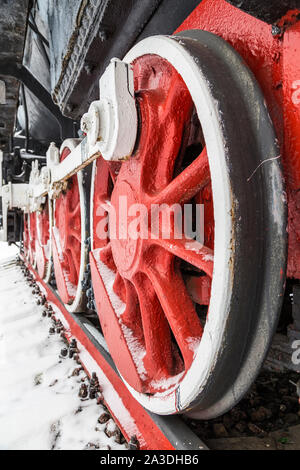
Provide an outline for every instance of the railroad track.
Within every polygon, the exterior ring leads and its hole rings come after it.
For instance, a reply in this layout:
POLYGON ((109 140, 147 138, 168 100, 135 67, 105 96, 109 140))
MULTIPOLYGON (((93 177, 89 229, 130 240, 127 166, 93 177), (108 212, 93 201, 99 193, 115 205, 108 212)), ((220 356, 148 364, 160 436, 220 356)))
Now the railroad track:
MULTIPOLYGON (((288 425, 297 425, 296 389, 293 384, 297 381, 297 372, 283 372, 281 368, 275 373, 274 368, 278 363, 273 364, 273 372, 268 372, 270 361, 266 361, 264 370, 241 403, 230 412, 217 419, 207 422, 175 417, 160 418, 155 415, 149 416, 152 420, 152 429, 156 437, 153 441, 153 433, 147 433, 146 440, 139 427, 132 425, 133 421, 140 422, 145 418, 130 407, 132 397, 129 392, 121 397, 116 390, 119 386, 118 382, 108 383, 110 377, 106 368, 104 375, 99 362, 99 356, 94 360, 93 346, 103 355, 106 362, 118 377, 118 372, 107 350, 107 346, 99 328, 82 314, 72 314, 71 317, 82 332, 79 340, 74 325, 70 324, 70 319, 54 288, 46 285, 39 279, 37 273, 26 265, 21 258, 17 262, 29 286, 35 302, 39 305, 39 310, 43 318, 48 319, 49 335, 59 335, 61 339, 60 363, 67 358, 75 362, 73 372, 80 380, 75 392, 79 395, 84 407, 90 402, 96 402, 99 410, 94 412, 95 423, 98 418, 98 427, 106 423, 104 433, 122 449, 121 445, 126 442, 127 448, 134 450, 142 449, 147 450, 153 449, 160 450, 167 441, 157 441, 157 428, 169 442, 165 449, 190 450, 198 450, 207 449, 206 441, 213 448, 238 448, 238 444, 243 448, 282 448, 285 442, 289 445, 290 440, 297 449, 297 427, 292 432, 292 440, 284 436, 289 436, 288 425), (82 346, 85 340, 87 346, 82 346), (125 407, 120 407, 121 401, 125 407), (92 348, 90 353, 86 350, 92 348), (235 441, 231 436, 236 436, 235 441), (280 410, 278 415, 276 408, 280 410)), ((59 437, 59 423, 52 423, 53 433, 59 437)), ((99 448, 96 439, 94 444, 91 439, 86 448, 99 448)), ((61 445, 59 438, 54 436, 52 446, 61 445)), ((4 265, 3 270, 14 268, 15 262, 4 265)), ((145 427, 149 427, 149 419, 145 427)))
POLYGON ((65 341, 66 345, 61 351, 61 355, 68 355, 73 358, 77 365, 83 368, 89 378, 89 386, 83 388, 80 392, 84 398, 89 397, 96 400, 105 406, 120 430, 116 437, 121 442, 123 435, 126 440, 130 449, 151 450, 206 450, 207 446, 202 441, 179 416, 158 416, 145 410, 132 396, 123 383, 109 353, 104 337, 87 318, 79 313, 70 313, 66 309, 55 290, 43 281, 21 254, 17 263, 20 267, 28 284, 31 288, 38 304, 43 306, 43 316, 53 319, 53 325, 50 329, 50 333, 60 334, 65 341))

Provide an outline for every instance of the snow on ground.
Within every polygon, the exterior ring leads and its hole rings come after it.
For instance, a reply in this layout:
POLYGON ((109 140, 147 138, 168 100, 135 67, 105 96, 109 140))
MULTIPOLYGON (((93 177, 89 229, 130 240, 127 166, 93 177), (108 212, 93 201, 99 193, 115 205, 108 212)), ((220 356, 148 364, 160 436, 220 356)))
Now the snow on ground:
POLYGON ((9 245, 5 242, 0 242, 0 265, 3 259, 4 260, 9 257, 11 257, 17 254, 18 253, 18 249, 15 245, 7 246, 9 245))
MULTIPOLYGON (((71 449, 78 450, 86 448, 91 443, 102 449, 125 449, 125 445, 120 445, 115 442, 114 437, 108 438, 104 431, 106 425, 97 423, 98 417, 106 410, 94 400, 81 401, 78 395, 81 380, 86 375, 81 371, 79 376, 71 376, 77 366, 73 359, 58 357, 65 344, 58 334, 49 335, 50 319, 41 315, 42 307, 37 306, 30 287, 26 284, 20 268, 16 266, 14 250, 0 243, 0 449, 71 449)), ((109 427, 114 424, 111 420, 109 427)))

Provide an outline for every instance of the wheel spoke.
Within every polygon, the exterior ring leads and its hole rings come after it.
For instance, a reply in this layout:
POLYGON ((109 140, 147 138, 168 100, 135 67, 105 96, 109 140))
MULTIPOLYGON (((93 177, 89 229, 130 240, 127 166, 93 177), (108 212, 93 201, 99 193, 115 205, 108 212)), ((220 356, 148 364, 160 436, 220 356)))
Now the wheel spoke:
POLYGON ((155 81, 151 87, 145 87, 145 83, 137 78, 136 86, 139 91, 142 128, 139 149, 139 156, 142 163, 140 177, 140 185, 146 193, 153 194, 157 191, 161 191, 172 180, 176 160, 184 150, 188 141, 193 105, 190 95, 183 82, 177 73, 166 65, 168 78, 162 77, 160 65, 157 67, 154 60, 150 69, 152 77, 155 81), (157 89, 158 82, 160 83, 159 89, 157 89))
POLYGON ((191 297, 194 302, 200 305, 209 305, 210 298, 211 292, 211 279, 207 276, 203 276, 187 275, 185 278, 187 289, 191 297))
POLYGON ((159 300, 165 315, 168 321, 183 357, 186 370, 192 362, 194 355, 194 349, 196 344, 198 344, 202 335, 202 327, 189 294, 188 294, 180 273, 170 265, 170 269, 166 270, 162 273, 155 269, 151 266, 147 266, 146 272, 151 282, 159 300))
POLYGON ((137 293, 137 292, 134 286, 129 280, 123 279, 125 288, 125 293, 126 307, 124 312, 122 315, 122 322, 132 330, 135 332, 135 336, 140 340, 138 341, 144 342, 143 328, 142 326, 141 315, 137 293))
POLYGON ((126 289, 124 281, 120 274, 117 272, 114 282, 113 287, 114 292, 118 295, 123 302, 126 302, 126 289))
MULTIPOLYGON (((78 248, 75 244, 71 243, 68 247, 72 255, 72 261, 75 267, 76 273, 76 277, 74 278, 74 282, 75 280, 77 281, 73 283, 76 285, 79 277, 80 265, 80 255, 78 257, 78 248)), ((80 254, 80 249, 79 248, 79 252, 80 254)))
POLYGON ((164 377, 168 377, 173 371, 173 361, 171 335, 169 326, 156 294, 149 280, 145 275, 137 274, 133 281, 137 291, 142 319, 146 352, 144 363, 150 377, 157 379, 164 377))
POLYGON ((196 267, 202 271, 204 271, 208 276, 212 278, 213 270, 213 250, 203 245, 195 240, 187 239, 186 238, 180 239, 166 239, 161 238, 157 239, 151 239, 150 243, 155 243, 174 255, 196 267))
POLYGON ((202 188, 209 182, 210 176, 207 152, 205 147, 198 157, 157 195, 150 199, 150 204, 161 204, 165 203, 171 205, 177 203, 185 203, 194 197, 199 191, 202 188))
MULTIPOLYGON (((113 162, 109 162, 108 166, 109 174, 111 178, 113 184, 117 183, 116 182, 117 176, 120 170, 121 164, 120 162, 116 162, 112 161, 113 162)), ((109 197, 108 193, 107 196, 108 197, 109 197)), ((106 189, 109 190, 109 188, 106 189)))
POLYGON ((107 265, 108 268, 115 272, 116 272, 116 268, 112 254, 112 252, 111 243, 108 243, 105 247, 101 249, 100 254, 100 258, 103 263, 107 265))
POLYGON ((69 217, 71 219, 75 218, 73 217, 79 217, 80 219, 80 203, 77 203, 73 208, 69 208, 68 218, 69 217))
POLYGON ((69 272, 69 281, 73 284, 78 278, 76 265, 75 264, 75 260, 70 250, 67 250, 66 253, 67 260, 64 260, 68 262, 66 263, 65 261, 65 267, 66 267, 65 271, 69 272))
POLYGON ((81 229, 77 227, 71 227, 69 230, 69 235, 73 237, 80 243, 81 243, 81 229))

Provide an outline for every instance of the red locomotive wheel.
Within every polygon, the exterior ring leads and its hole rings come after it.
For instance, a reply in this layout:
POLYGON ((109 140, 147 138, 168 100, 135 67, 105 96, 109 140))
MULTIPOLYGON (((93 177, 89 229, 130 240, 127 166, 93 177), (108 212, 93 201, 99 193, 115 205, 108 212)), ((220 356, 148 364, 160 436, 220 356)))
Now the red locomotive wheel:
POLYGON ((223 39, 203 31, 188 31, 176 37, 159 36, 146 39, 134 47, 124 59, 133 64, 136 97, 140 118, 140 131, 135 154, 118 168, 117 164, 98 159, 94 164, 91 219, 92 235, 91 270, 97 310, 109 350, 122 377, 136 399, 153 412, 164 414, 192 411, 193 415, 202 418, 212 418, 232 407, 245 393, 258 372, 269 346, 279 314, 283 289, 286 258, 286 211, 283 185, 275 136, 262 94, 253 76, 236 52, 223 39), (191 203, 193 228, 200 230, 195 224, 196 204, 204 204, 204 245, 187 237, 175 238, 177 224, 188 222, 183 206, 191 203), (141 203, 149 211, 136 221, 136 213, 127 210, 127 228, 134 221, 136 230, 148 234, 147 238, 135 237, 133 232, 124 232, 124 200, 129 208, 141 203), (149 219, 150 209, 165 203, 159 218, 159 230, 154 234, 149 219), (165 238, 168 207, 175 205, 183 210, 178 217, 171 218, 171 235, 165 238), (107 237, 100 236, 107 223, 107 237))
MULTIPOLYGON (((82 172, 79 172, 68 180, 68 186, 67 190, 61 193, 58 199, 54 200, 54 210, 52 234, 52 241, 53 259, 56 282, 59 294, 62 300, 70 311, 82 311, 84 295, 82 289, 81 282, 83 278, 86 262, 86 248, 84 243, 86 238, 85 205, 86 204, 83 192, 82 172)), ((64 147, 61 153, 61 162, 72 150, 68 147, 64 147)))
POLYGON ((42 211, 36 213, 37 222, 37 226, 36 247, 35 245, 36 253, 36 259, 37 269, 39 276, 47 282, 49 281, 51 272, 51 242, 50 237, 51 233, 50 230, 52 217, 51 216, 51 201, 47 200, 44 207, 42 211))
POLYGON ((30 242, 29 231, 29 214, 25 213, 24 212, 24 216, 23 223, 24 224, 23 231, 23 240, 24 254, 27 260, 29 260, 29 246, 30 242))
POLYGON ((36 213, 35 212, 31 213, 30 213, 28 217, 29 221, 29 260, 31 265, 35 268, 36 266, 36 246, 37 228, 36 223, 37 225, 36 213))

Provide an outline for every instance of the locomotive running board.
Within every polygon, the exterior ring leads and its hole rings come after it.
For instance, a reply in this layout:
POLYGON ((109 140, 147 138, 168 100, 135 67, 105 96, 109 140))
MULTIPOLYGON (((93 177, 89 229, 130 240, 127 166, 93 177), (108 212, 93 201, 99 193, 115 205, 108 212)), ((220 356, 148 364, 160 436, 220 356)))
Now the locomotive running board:
POLYGON ((198 438, 179 416, 162 416, 156 415, 144 409, 132 396, 121 379, 109 353, 104 339, 91 322, 81 314, 70 313, 61 302, 55 291, 40 278, 37 273, 22 255, 19 256, 33 275, 40 289, 46 297, 48 303, 54 309, 54 316, 62 322, 68 341, 75 337, 79 350, 79 356, 83 366, 89 376, 95 371, 100 383, 105 404, 128 442, 135 434, 138 440, 141 450, 208 450, 207 446, 198 438))

